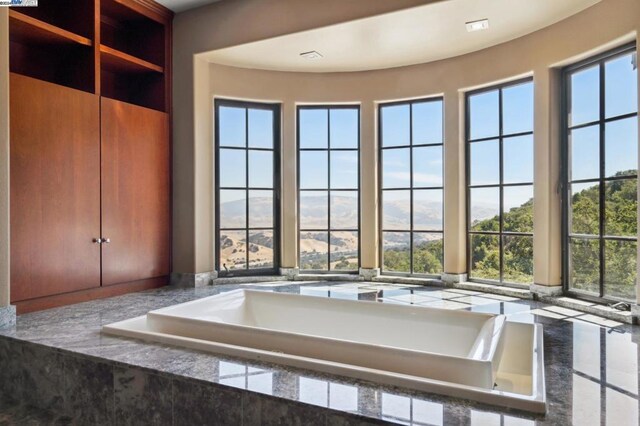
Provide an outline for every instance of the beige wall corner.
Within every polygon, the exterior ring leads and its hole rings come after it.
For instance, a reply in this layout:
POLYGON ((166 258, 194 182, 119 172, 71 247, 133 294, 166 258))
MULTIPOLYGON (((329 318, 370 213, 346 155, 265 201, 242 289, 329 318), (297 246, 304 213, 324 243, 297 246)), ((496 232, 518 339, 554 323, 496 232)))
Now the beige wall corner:
POLYGON ((377 106, 372 102, 361 104, 360 119, 361 132, 360 137, 360 192, 361 204, 360 209, 361 213, 360 238, 361 252, 360 256, 361 268, 366 269, 375 269, 379 268, 378 243, 378 165, 377 116, 377 106))
POLYGON ((465 94, 456 90, 448 90, 444 96, 445 135, 444 152, 444 268, 445 275, 455 275, 467 273, 466 228, 466 177, 464 121, 458 118, 465 116, 465 94))
POLYGON ((541 68, 535 70, 534 75, 534 235, 534 283, 540 286, 556 286, 561 285, 562 268, 561 226, 562 220, 560 183, 561 183, 561 133, 559 116, 561 116, 561 83, 560 70, 554 69, 541 68))
POLYGON ((172 266, 173 272, 186 272, 195 273, 195 188, 194 155, 195 151, 194 140, 194 104, 193 99, 194 87, 193 55, 177 49, 180 44, 174 37, 174 76, 181 76, 173 79, 173 104, 172 171, 172 224, 173 228, 172 239, 172 266))
POLYGON ((297 180, 297 143, 295 138, 296 132, 296 108, 294 104, 288 103, 281 106, 281 201, 280 221, 281 249, 280 263, 282 268, 288 268, 293 269, 298 268, 298 213, 297 180))
POLYGON ((0 8, 0 308, 9 305, 10 301, 10 262, 9 215, 10 211, 9 196, 9 180, 10 176, 9 163, 9 61, 8 8, 0 8))
POLYGON ((194 215, 195 219, 194 227, 195 237, 195 273, 205 273, 213 271, 215 267, 214 238, 215 225, 214 220, 214 175, 212 171, 212 166, 215 162, 213 143, 213 100, 209 85, 209 63, 195 55, 194 60, 194 85, 197 89, 194 93, 194 118, 193 122, 194 134, 194 152, 193 167, 195 191, 196 195, 194 199, 195 207, 194 215))

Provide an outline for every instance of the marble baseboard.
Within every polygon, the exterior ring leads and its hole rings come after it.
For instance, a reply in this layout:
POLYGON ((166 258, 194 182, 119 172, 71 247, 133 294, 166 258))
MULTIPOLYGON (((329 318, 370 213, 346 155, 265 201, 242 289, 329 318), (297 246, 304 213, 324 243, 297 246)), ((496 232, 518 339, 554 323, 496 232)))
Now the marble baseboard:
POLYGON ((359 274, 364 280, 368 281, 379 276, 380 274, 380 269, 378 268, 360 268, 359 270, 359 274))
POLYGON ((304 273, 295 276, 293 280, 296 281, 341 281, 350 282, 365 281, 360 275, 352 274, 324 274, 304 273))
POLYGON ((16 324, 16 310, 15 306, 9 305, 10 306, 0 307, 0 328, 12 326, 16 324))
POLYGON ((141 424, 186 425, 230 424, 259 425, 266 424, 347 425, 380 424, 378 420, 294 401, 288 401, 272 396, 168 373, 137 367, 89 356, 75 354, 41 345, 0 336, 0 360, 4 361, 0 373, 0 401, 8 401, 25 406, 24 410, 45 410, 48 418, 65 418, 65 424, 109 424, 128 425, 141 424))
POLYGON ((466 282, 469 276, 465 273, 444 273, 441 275, 441 279, 445 284, 446 285, 451 285, 459 283, 466 282))
POLYGON ((422 286, 426 286, 443 287, 444 283, 440 279, 434 278, 422 278, 406 276, 380 275, 376 277, 371 279, 371 281, 375 282, 395 284, 416 285, 422 286))
POLYGON ((560 285, 554 285, 552 286, 536 284, 535 283, 530 285, 530 292, 535 295, 548 297, 549 296, 553 297, 556 296, 561 296, 563 293, 563 287, 560 285))
POLYGON ((533 297, 528 288, 522 288, 500 285, 496 285, 481 283, 467 281, 467 282, 456 283, 451 285, 453 288, 476 291, 512 297, 516 297, 522 299, 532 299, 533 297))
POLYGON ((211 285, 218 275, 217 271, 210 271, 212 272, 196 273, 181 273, 177 272, 171 273, 170 280, 170 284, 177 287, 189 288, 200 287, 211 285))
POLYGON ((280 268, 279 271, 280 275, 286 277, 287 279, 294 280, 296 276, 298 276, 300 272, 299 268, 280 268))
POLYGON ((220 277, 214 280, 213 280, 212 284, 217 286, 218 285, 243 284, 256 283, 261 283, 281 281, 290 281, 287 277, 276 275, 267 275, 265 276, 228 276, 220 277))

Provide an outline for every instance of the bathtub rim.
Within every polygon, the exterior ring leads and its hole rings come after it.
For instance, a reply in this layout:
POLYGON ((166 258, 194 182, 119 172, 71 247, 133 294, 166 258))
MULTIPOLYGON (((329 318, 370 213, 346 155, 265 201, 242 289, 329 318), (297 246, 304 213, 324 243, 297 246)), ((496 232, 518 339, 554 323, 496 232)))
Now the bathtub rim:
MULTIPOLYGON (((471 386, 357 366, 286 354, 173 335, 146 330, 146 315, 141 316, 103 326, 101 332, 112 336, 139 339, 147 342, 163 344, 249 360, 319 372, 325 374, 366 381, 370 383, 397 387, 422 392, 457 398, 505 408, 540 414, 546 413, 546 388, 544 367, 543 328, 541 324, 516 323, 506 323, 533 327, 532 338, 531 394, 526 394, 471 386)), ((226 384, 217 383, 221 386, 231 386, 226 384)))

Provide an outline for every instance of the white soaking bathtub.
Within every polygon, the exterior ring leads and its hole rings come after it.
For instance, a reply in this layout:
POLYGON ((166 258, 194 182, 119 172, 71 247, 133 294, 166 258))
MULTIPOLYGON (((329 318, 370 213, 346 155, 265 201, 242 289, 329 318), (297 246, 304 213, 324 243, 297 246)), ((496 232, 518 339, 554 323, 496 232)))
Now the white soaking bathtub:
POLYGON ((504 316, 500 315, 363 301, 356 301, 248 290, 237 290, 153 311, 144 316, 106 326, 102 329, 107 333, 168 343, 230 355, 306 368, 368 380, 538 412, 544 412, 544 379, 542 375, 542 343, 540 325, 508 323, 504 316))

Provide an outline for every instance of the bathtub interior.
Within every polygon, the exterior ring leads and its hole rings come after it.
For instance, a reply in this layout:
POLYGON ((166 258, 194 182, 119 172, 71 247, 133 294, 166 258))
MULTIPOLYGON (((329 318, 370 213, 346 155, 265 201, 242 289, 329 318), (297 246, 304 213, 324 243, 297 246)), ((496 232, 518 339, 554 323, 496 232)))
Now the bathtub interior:
POLYGON ((504 322, 504 316, 472 312, 456 312, 433 308, 403 306, 373 302, 330 299, 308 296, 247 290, 239 290, 153 311, 148 314, 155 317, 186 318, 304 335, 321 337, 388 347, 489 361, 495 354, 504 322), (371 310, 371 304, 375 305, 375 310, 371 310))

